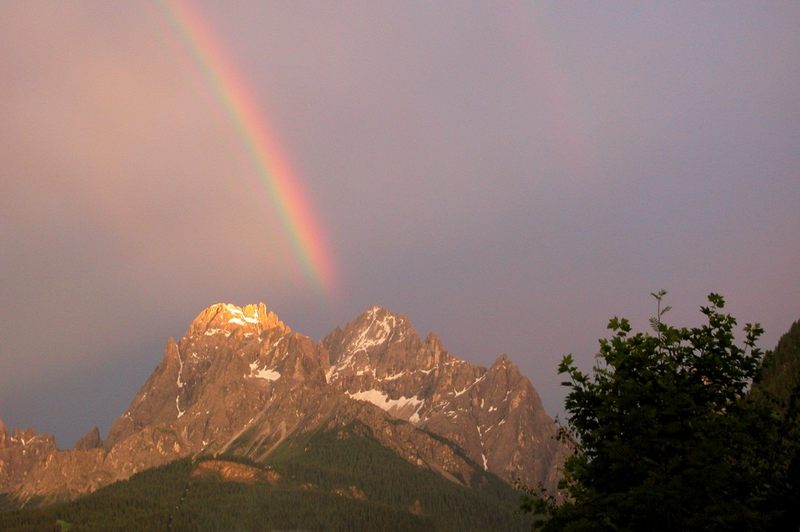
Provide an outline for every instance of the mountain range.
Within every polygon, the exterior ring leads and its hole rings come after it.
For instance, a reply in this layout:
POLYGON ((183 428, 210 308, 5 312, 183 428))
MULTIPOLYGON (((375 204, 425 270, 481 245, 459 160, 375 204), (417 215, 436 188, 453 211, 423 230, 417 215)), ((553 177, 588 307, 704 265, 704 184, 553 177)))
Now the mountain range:
MULTIPOLYGON (((309 442, 322 438, 368 440, 421 471, 427 471, 451 484, 468 489, 486 484, 489 477, 511 484, 518 480, 530 486, 541 485, 556 494, 560 468, 570 449, 557 438, 558 427, 544 411, 537 392, 509 358, 501 354, 488 369, 460 359, 449 352, 433 332, 422 339, 407 318, 375 305, 319 342, 292 330, 262 303, 241 307, 220 302, 205 309, 193 320, 181 340, 168 339, 162 360, 103 440, 96 426, 70 450, 57 449, 54 438, 29 429, 9 431, 0 420, 0 492, 8 504, 46 504, 78 498, 156 467, 189 460, 198 471, 235 480, 242 474, 266 482, 276 479, 257 467, 281 456, 309 454, 309 442)), ((357 485, 342 488, 352 500, 363 496, 357 485)))

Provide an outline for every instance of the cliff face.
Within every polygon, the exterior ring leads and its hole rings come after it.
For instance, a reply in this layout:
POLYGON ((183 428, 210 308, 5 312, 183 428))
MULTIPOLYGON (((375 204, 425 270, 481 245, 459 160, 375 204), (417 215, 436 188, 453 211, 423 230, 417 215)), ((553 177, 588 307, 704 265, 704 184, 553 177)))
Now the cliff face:
POLYGON ((32 429, 16 430, 9 435, 4 425, 0 431, 0 492, 14 492, 29 481, 30 473, 48 460, 56 450, 54 438, 50 435, 38 435, 32 429))
POLYGON ((261 460, 286 441, 318 428, 362 431, 413 464, 431 469, 456 482, 468 484, 479 468, 490 471, 509 481, 519 478, 530 484, 542 483, 554 490, 566 449, 555 439, 556 427, 543 411, 537 392, 506 356, 501 356, 488 370, 461 360, 447 352, 434 334, 422 341, 407 318, 374 306, 342 329, 338 328, 319 343, 292 331, 262 304, 241 307, 219 303, 200 312, 179 342, 169 338, 160 364, 113 425, 105 443, 94 428, 70 451, 57 450, 52 437, 19 430, 10 436, 0 430, 0 492, 11 492, 22 500, 35 496, 71 498, 141 471, 188 455, 230 453, 261 460))
POLYGON ((500 356, 489 369, 459 359, 446 350, 436 335, 430 334, 422 341, 408 319, 378 307, 372 307, 343 329, 338 329, 323 340, 333 362, 326 375, 330 385, 352 398, 370 402, 392 415, 456 443, 476 463, 510 482, 518 478, 532 485, 541 483, 554 490, 558 480, 558 468, 566 456, 566 448, 556 440, 557 427, 544 411, 539 396, 531 384, 505 355, 500 356))

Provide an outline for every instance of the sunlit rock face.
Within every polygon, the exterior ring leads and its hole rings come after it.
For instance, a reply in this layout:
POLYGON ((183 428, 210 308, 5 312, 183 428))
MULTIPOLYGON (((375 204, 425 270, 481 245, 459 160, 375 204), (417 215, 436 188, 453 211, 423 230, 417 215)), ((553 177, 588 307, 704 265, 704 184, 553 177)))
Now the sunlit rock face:
POLYGON ((4 428, 0 433, 0 492, 10 492, 27 481, 30 472, 40 464, 44 463, 55 450, 55 441, 53 436, 36 434, 32 429, 15 430, 9 435, 4 428))
POLYGON ((240 307, 222 302, 206 308, 193 320, 183 338, 167 340, 162 361, 140 389, 125 412, 116 420, 104 442, 95 427, 71 450, 57 450, 53 438, 19 430, 10 436, 0 425, 0 492, 12 493, 22 500, 35 496, 69 499, 143 470, 183 457, 200 454, 233 453, 261 461, 285 441, 319 428, 337 431, 345 438, 353 431, 372 437, 413 464, 433 470, 455 482, 468 485, 486 469, 509 481, 519 478, 532 485, 540 483, 554 490, 566 449, 555 439, 556 427, 543 411, 537 392, 504 354, 488 369, 465 362, 448 353, 434 333, 421 340, 408 318, 374 306, 318 343, 290 329, 262 303, 240 307))
POLYGON ((460 360, 446 350, 437 336, 431 333, 422 341, 408 319, 379 307, 372 307, 343 328, 335 330, 322 341, 330 354, 331 366, 325 374, 329 384, 352 398, 372 403, 394 416, 457 443, 475 463, 511 482, 518 478, 532 485, 542 484, 554 490, 558 480, 559 468, 566 455, 566 448, 556 440, 557 428, 544 411, 537 391, 504 354, 488 369, 460 360))

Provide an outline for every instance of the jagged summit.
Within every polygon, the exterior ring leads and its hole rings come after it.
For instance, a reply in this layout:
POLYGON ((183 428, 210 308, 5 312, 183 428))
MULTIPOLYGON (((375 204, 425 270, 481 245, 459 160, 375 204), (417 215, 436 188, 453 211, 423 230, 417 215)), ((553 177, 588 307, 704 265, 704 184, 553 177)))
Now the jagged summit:
POLYGON ((372 306, 342 328, 337 328, 321 342, 329 352, 331 365, 326 375, 329 382, 342 380, 349 381, 367 374, 377 378, 389 378, 402 372, 425 368, 428 364, 416 357, 417 352, 422 344, 415 328, 408 318, 378 306, 372 306))
POLYGON ((501 353, 492 365, 493 366, 505 366, 511 364, 510 358, 508 357, 506 353, 501 353))
POLYGON ((221 449, 242 425, 258 418, 266 404, 275 397, 297 386, 325 384, 324 372, 328 364, 326 352, 306 336, 294 332, 262 303, 241 307, 227 303, 216 303, 201 311, 179 341, 168 339, 162 362, 131 403, 127 411, 113 425, 106 442, 106 447, 110 448, 137 432, 138 427, 178 422, 189 424, 177 448, 221 449))
POLYGON ((280 329, 287 333, 292 331, 283 323, 275 313, 269 310, 263 302, 256 304, 248 304, 242 307, 228 303, 214 303, 199 313, 190 326, 187 334, 204 334, 210 336, 216 334, 223 334, 227 336, 240 329, 252 332, 255 331, 259 332, 276 328, 280 329))
POLYGON ((383 345, 391 341, 397 341, 409 337, 418 337, 416 330, 408 318, 401 314, 393 312, 383 307, 373 305, 344 327, 345 336, 349 331, 353 336, 350 348, 357 350, 362 349, 366 350, 372 347, 383 345))
POLYGON ((489 372, 504 372, 511 378, 524 378, 516 365, 505 353, 501 353, 489 368, 489 372))

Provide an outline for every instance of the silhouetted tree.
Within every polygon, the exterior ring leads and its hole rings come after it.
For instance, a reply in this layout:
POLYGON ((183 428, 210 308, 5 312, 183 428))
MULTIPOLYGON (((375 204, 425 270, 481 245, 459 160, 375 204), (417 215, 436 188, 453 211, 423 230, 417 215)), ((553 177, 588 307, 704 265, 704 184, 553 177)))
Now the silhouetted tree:
POLYGON ((759 324, 745 325, 743 345, 737 344, 734 337, 735 317, 723 313, 724 299, 715 293, 708 296, 709 306, 700 307, 707 323, 697 328, 679 328, 664 324, 661 302, 666 292, 653 293, 658 301, 657 315, 652 321, 655 334, 632 333, 629 321, 615 317, 609 321, 610 338, 600 340, 600 349, 591 375, 578 370, 571 355, 564 356, 558 371, 566 376, 568 424, 564 431, 576 442, 576 453, 566 461, 564 486, 571 498, 559 507, 550 501, 528 497, 525 507, 548 514, 545 530, 620 530, 769 529, 785 523, 786 511, 778 501, 786 493, 791 451, 785 433, 785 423, 767 401, 748 396, 749 388, 760 369, 763 353, 755 344, 763 331, 759 324))

